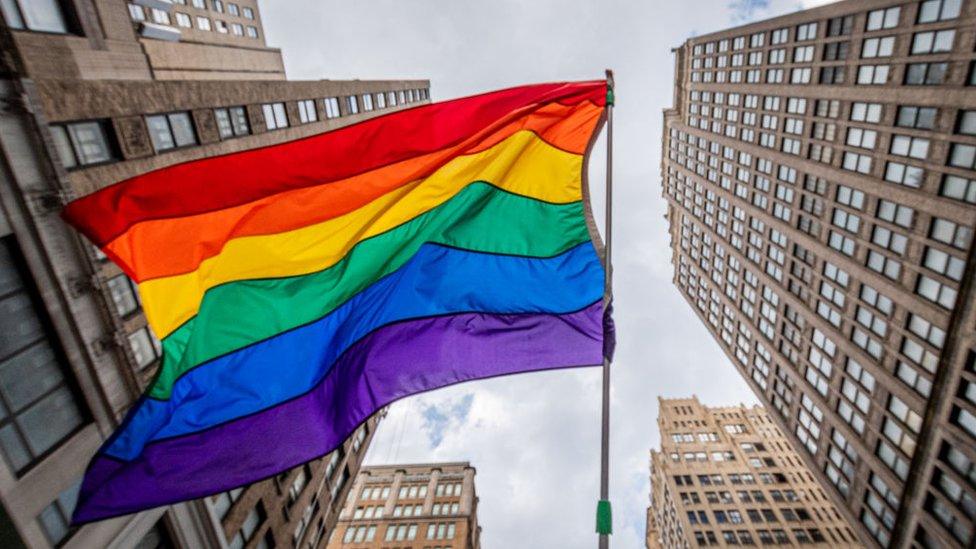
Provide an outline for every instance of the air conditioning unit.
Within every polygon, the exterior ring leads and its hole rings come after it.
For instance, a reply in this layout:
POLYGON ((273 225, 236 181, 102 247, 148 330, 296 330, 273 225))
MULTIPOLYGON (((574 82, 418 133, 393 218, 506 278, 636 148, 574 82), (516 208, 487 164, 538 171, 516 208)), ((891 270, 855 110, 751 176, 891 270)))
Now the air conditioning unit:
POLYGON ((170 26, 157 24, 143 21, 140 25, 140 33, 142 37, 175 42, 179 41, 181 37, 181 33, 179 29, 170 26))

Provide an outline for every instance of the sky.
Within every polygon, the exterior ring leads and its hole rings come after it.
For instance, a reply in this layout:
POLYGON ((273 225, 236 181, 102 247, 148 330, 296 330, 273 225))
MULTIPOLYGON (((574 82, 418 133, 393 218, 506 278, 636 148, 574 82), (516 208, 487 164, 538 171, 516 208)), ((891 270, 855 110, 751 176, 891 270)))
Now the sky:
MULTIPOLYGON (((430 79, 433 101, 535 82, 600 79, 608 67, 615 72, 613 262, 618 348, 612 369, 610 482, 614 519, 613 548, 642 548, 649 495, 649 449, 658 447, 657 398, 697 396, 706 404, 716 406, 758 402, 754 395, 673 285, 671 257, 659 171, 663 109, 672 105, 674 59, 670 50, 690 37, 828 2, 821 0, 438 0, 264 1, 260 6, 269 45, 282 48, 288 79, 430 79)), ((379 427, 366 459, 369 464, 468 461, 474 466, 484 549, 522 548, 563 549, 592 548, 596 544, 595 511, 599 490, 601 369, 587 368, 521 375, 463 384, 405 399, 393 404, 379 427)), ((599 142, 590 161, 590 176, 597 218, 602 220, 605 143, 599 142)))

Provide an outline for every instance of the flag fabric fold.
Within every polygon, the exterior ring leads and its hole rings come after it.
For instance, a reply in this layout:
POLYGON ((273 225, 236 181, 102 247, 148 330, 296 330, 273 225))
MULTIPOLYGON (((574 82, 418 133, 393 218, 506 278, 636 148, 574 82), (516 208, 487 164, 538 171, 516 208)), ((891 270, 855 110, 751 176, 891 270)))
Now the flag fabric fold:
POLYGON ((62 214, 138 283, 146 318, 164 346, 160 371, 119 428, 94 457, 84 478, 73 522, 83 523, 208 495, 265 478, 333 451, 375 412, 398 398, 465 381, 522 372, 601 364, 605 350, 604 271, 584 191, 586 156, 603 121, 607 83, 596 81, 525 86, 409 109, 296 141, 171 166, 121 182, 70 203, 62 214))

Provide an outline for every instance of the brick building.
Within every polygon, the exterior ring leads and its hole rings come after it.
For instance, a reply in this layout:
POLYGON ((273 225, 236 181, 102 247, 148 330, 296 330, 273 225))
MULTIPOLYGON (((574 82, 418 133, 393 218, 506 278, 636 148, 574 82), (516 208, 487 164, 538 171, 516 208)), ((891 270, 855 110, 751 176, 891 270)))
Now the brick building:
POLYGON ((466 462, 398 465, 363 466, 342 508, 338 523, 328 544, 328 549, 480 549, 481 528, 477 517, 478 499, 475 487, 475 468, 466 462))
POLYGON ((976 222, 976 2, 969 0, 863 0, 840 2, 694 38, 675 50, 675 106, 665 111, 661 170, 673 251, 674 283, 748 382, 865 543, 893 547, 939 547, 972 545, 976 500, 976 316, 972 235, 976 222))
POLYGON ((862 547, 854 533, 764 408, 758 406, 706 407, 693 397, 678 399, 659 399, 658 425, 661 438, 661 450, 651 452, 651 504, 647 515, 656 528, 648 531, 647 549, 704 546, 805 545, 825 547, 862 547))
POLYGON ((83 195, 133 175, 183 161, 297 139, 428 100, 428 81, 286 81, 280 51, 267 46, 256 0, 11 0, 0 3, 0 284, 0 546, 9 547, 241 547, 322 547, 358 469, 378 419, 372 418, 337 451, 283 475, 214 497, 75 528, 67 526, 85 465, 145 387, 157 367, 160 344, 148 330, 132 282, 60 220, 58 211, 69 198, 83 195))

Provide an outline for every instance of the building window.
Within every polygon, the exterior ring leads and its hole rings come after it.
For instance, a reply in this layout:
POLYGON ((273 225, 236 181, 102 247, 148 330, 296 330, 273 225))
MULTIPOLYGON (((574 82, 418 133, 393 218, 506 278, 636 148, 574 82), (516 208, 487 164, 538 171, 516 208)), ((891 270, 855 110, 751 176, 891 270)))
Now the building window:
POLYGON ((868 38, 863 41, 861 58, 865 58, 890 57, 893 53, 895 39, 894 35, 885 37, 868 38))
POLYGON ((231 25, 231 29, 232 33, 236 36, 244 36, 244 32, 243 27, 241 24, 237 23, 232 23, 231 25))
POLYGON ((830 37, 848 35, 851 33, 853 26, 853 16, 850 15, 846 16, 833 18, 828 21, 827 30, 827 36, 830 37))
POLYGON ((300 122, 304 124, 318 121, 316 108, 314 100, 309 99, 307 100, 302 100, 298 101, 299 116, 300 122))
POLYGON ((228 544, 229 549, 241 549, 251 540, 266 518, 266 514, 262 503, 258 502, 256 506, 247 516, 238 532, 228 544))
POLYGON ((168 11, 163 10, 156 8, 152 8, 152 12, 153 22, 157 24, 164 25, 171 25, 171 21, 170 16, 168 11))
POLYGON ((224 11, 224 6, 222 0, 212 0, 212 2, 213 10, 219 13, 223 13, 224 11))
POLYGON ((81 405, 68 383, 62 355, 53 340, 51 328, 36 290, 30 284, 30 278, 13 237, 0 238, 0 403, 6 413, 0 421, 0 447, 12 471, 21 473, 81 427, 85 420, 81 405))
POLYGON ((147 116, 146 121, 153 147, 157 153, 168 150, 198 144, 193 126, 190 113, 185 111, 167 114, 147 116))
POLYGON ((139 309, 139 303, 134 284, 125 274, 120 274, 106 281, 106 285, 115 307, 117 313, 122 319, 139 309))
POLYGON ((927 54, 947 52, 951 51, 954 42, 955 30, 949 30, 933 31, 916 33, 913 38, 911 53, 912 55, 921 54, 927 54))
POLYGON ((976 146, 958 143, 952 143, 950 155, 949 156, 948 165, 955 167, 971 170, 976 169, 976 146))
POLYGON ((846 67, 842 66, 834 66, 832 67, 822 67, 820 74, 820 83, 828 85, 839 84, 845 83, 846 67))
POLYGON ((865 85, 881 85, 886 83, 888 79, 890 66, 886 65, 863 65, 858 67, 857 83, 865 85))
POLYGON ((81 484, 80 480, 60 493, 57 498, 44 509, 38 516, 38 520, 46 537, 52 546, 59 546, 69 538, 78 528, 70 526, 70 519, 75 508, 81 484))
POLYGON ((327 119, 331 119, 336 118, 341 116, 341 111, 340 111, 338 98, 334 97, 324 98, 323 100, 326 116, 327 119))
POLYGON ((369 111, 373 110, 373 99, 372 94, 366 93, 361 95, 363 111, 369 111))
POLYGON ((284 103, 280 102, 276 103, 262 104, 262 110, 265 120, 267 130, 271 131, 288 127, 288 120, 284 103))
POLYGON ((184 28, 192 28, 192 22, 190 17, 188 14, 180 12, 175 12, 175 17, 177 25, 184 28))
POLYGON ((222 521, 226 516, 233 505, 240 497, 244 490, 244 488, 237 488, 214 496, 211 500, 211 502, 218 520, 222 521))
POLYGON ((930 130, 934 128, 936 117, 938 112, 936 108, 930 107, 900 106, 897 117, 895 122, 896 126, 903 127, 926 130, 930 130))
POLYGON ((824 46, 823 60, 828 61, 838 61, 847 59, 849 52, 850 43, 845 41, 846 42, 835 42, 829 43, 824 46))
POLYGON ((205 0, 192 0, 192 3, 193 7, 200 9, 206 9, 206 7, 205 0))
POLYGON ((943 181, 940 191, 940 195, 950 198, 976 204, 976 180, 964 178, 959 176, 946 174, 943 181))
POLYGON ((60 2, 56 0, 5 0, 0 3, 0 9, 8 26, 13 29, 55 33, 68 33, 67 21, 60 2))
POLYGON ((345 97, 346 103, 346 109, 348 113, 353 115, 358 114, 359 110, 359 105, 356 96, 351 95, 345 97))
POLYGON ((224 21, 215 19, 214 24, 218 33, 225 34, 228 32, 227 26, 224 21))
POLYGON ((246 27, 246 32, 248 37, 251 38, 257 39, 258 37, 258 31, 256 27, 254 26, 250 26, 250 25, 246 27))
POLYGON ((376 109, 382 109, 386 108, 386 94, 381 92, 381 93, 376 94, 376 109))
POLYGON ((139 369, 143 369, 155 362, 162 354, 162 349, 160 341, 154 335, 149 328, 146 327, 129 334, 127 338, 139 369))
POLYGON ((955 19, 960 15, 962 0, 928 0, 922 2, 919 9, 918 19, 918 23, 926 23, 945 20, 955 19))
POLYGON ((907 65, 905 80, 905 85, 934 85, 943 84, 948 66, 945 61, 940 63, 915 63, 907 65))
POLYGON ((104 163, 118 159, 114 140, 111 137, 110 124, 108 120, 93 121, 77 122, 50 126, 52 137, 62 164, 67 169, 104 163))
POLYGON ((145 16, 145 12, 143 7, 128 2, 128 7, 130 18, 134 21, 144 21, 146 17, 145 16))
POLYGON ((220 108, 214 109, 214 113, 220 137, 224 139, 246 135, 250 133, 245 107, 236 107, 220 108))
POLYGON ((896 134, 892 136, 889 154, 924 160, 927 158, 930 144, 929 140, 924 138, 896 134))
POLYGON ((892 7, 894 8, 881 9, 869 12, 867 17, 866 30, 869 31, 894 28, 898 25, 900 14, 900 7, 892 7))
POLYGON ((238 5, 234 3, 229 3, 228 2, 227 7, 228 14, 235 16, 239 16, 240 14, 238 5))
POLYGON ((795 41, 801 41, 812 40, 816 38, 817 32, 817 23, 809 23, 805 24, 799 25, 796 28, 796 34, 795 41))
POLYGON ((243 16, 247 19, 252 20, 255 18, 253 9, 249 7, 244 7, 242 8, 243 16))
POLYGON ((211 22, 209 18, 202 16, 197 16, 196 18, 197 24, 197 28, 201 30, 207 31, 211 31, 211 22))

